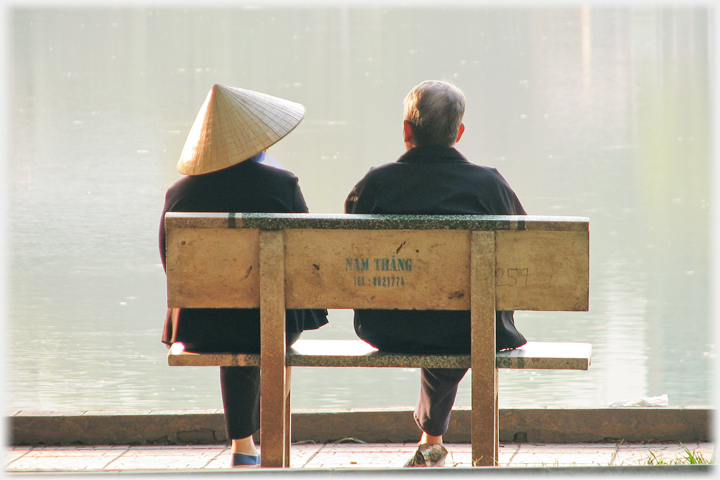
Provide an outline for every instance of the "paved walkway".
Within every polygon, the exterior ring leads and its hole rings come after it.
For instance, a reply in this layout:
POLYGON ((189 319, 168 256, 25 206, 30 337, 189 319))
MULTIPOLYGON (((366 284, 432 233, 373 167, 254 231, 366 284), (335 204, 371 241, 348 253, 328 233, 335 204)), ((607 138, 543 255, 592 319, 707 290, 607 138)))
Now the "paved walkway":
MULTIPOLYGON (((230 448, 222 445, 192 446, 118 446, 27 446, 5 447, 5 471, 13 473, 86 472, 131 472, 188 471, 207 472, 220 469, 230 471, 230 448)), ((505 444, 500 446, 500 465, 506 467, 638 466, 647 465, 652 458, 668 464, 678 459, 687 459, 687 454, 682 444, 505 444)), ((417 446, 411 443, 399 444, 332 443, 328 444, 293 444, 291 452, 291 467, 295 469, 348 469, 369 468, 376 469, 401 468, 417 446)), ((470 444, 446 444, 449 452, 445 467, 470 467, 470 444)), ((700 455, 707 460, 714 460, 715 448, 713 443, 692 443, 685 445, 696 457, 700 455)))

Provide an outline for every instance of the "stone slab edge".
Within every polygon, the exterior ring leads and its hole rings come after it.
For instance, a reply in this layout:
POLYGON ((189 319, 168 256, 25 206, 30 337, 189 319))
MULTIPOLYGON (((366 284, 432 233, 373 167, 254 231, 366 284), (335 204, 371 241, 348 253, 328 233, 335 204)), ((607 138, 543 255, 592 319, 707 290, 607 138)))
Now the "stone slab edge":
MULTIPOLYGON (((700 442, 713 441, 712 432, 714 408, 701 406, 683 407, 570 408, 566 407, 520 408, 500 409, 500 442, 530 443, 665 442, 700 442)), ((178 410, 174 411, 80 411, 66 412, 16 411, 6 417, 6 445, 159 445, 228 444, 222 410, 178 410)), ((394 443, 415 442, 419 439, 420 431, 413 421, 411 407, 375 409, 294 410, 292 418, 292 441, 323 443, 347 439, 371 443, 382 442, 394 443)), ((443 439, 447 442, 468 443, 470 438, 470 408, 453 409, 449 430, 443 439)))

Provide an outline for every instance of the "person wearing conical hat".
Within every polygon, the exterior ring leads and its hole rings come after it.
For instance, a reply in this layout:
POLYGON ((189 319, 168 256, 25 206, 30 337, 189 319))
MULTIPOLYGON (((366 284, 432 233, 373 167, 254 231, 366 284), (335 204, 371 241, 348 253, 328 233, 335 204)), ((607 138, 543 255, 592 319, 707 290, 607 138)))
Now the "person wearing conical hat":
MULTIPOLYGON (((300 104, 254 91, 215 84, 208 94, 189 133, 177 165, 178 170, 185 176, 168 189, 161 220, 159 241, 162 263, 165 268, 165 235, 163 221, 167 211, 192 212, 301 213, 308 211, 296 177, 284 169, 266 153, 266 149, 280 140, 297 126, 304 116, 305 108, 300 104)), ((182 342, 185 350, 204 353, 225 352, 260 353, 260 309, 183 309, 169 309, 161 341, 169 346, 182 342)), ((232 466, 256 465, 261 462, 252 435, 259 430, 260 367, 221 367, 221 386, 227 433, 232 442, 232 466)), ((286 315, 287 345, 293 344, 304 330, 316 329, 327 323, 327 310, 289 310, 286 315)))

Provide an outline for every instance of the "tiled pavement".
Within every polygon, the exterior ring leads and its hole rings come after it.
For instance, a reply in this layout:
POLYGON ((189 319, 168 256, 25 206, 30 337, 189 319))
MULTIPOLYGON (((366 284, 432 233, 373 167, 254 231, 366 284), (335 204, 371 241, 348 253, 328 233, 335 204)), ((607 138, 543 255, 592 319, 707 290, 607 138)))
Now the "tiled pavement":
MULTIPOLYGON (((205 446, 25 446, 5 447, 5 471, 9 473, 79 472, 186 471, 207 471, 221 469, 229 470, 230 449, 222 445, 205 446)), ((508 467, 541 467, 646 465, 653 456, 662 462, 669 463, 678 458, 687 458, 682 444, 608 444, 505 444, 500 446, 500 465, 508 467)), ((332 444, 293 444, 291 452, 291 468, 298 469, 400 468, 415 449, 417 444, 392 444, 336 443, 332 444)), ((470 444, 446 444, 449 452, 445 467, 470 467, 470 444)), ((696 455, 714 461, 715 449, 713 443, 691 443, 684 446, 696 455)))

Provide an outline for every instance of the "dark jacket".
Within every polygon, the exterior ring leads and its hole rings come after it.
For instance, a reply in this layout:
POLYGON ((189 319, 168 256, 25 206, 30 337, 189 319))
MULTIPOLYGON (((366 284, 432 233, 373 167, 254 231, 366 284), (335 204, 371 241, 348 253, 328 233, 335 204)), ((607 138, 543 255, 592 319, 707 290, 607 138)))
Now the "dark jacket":
MULTIPOLYGON (((345 204, 345 213, 370 214, 427 214, 526 215, 525 210, 509 185, 496 169, 472 164, 454 148, 434 146, 411 148, 395 162, 372 168, 350 193, 345 204)), ((355 327, 359 334, 374 336, 395 335, 398 323, 415 325, 413 330, 421 336, 426 329, 435 328, 440 336, 449 335, 460 324, 463 331, 453 335, 451 340, 438 339, 439 343, 457 343, 457 351, 467 351, 469 347, 469 311, 356 310, 355 315, 355 327)), ((512 311, 497 311, 496 342, 498 349, 513 348, 523 345, 526 341, 522 334, 516 330, 512 311)), ((413 332, 404 332, 409 346, 418 342, 427 342, 427 338, 413 338, 413 332)))
MULTIPOLYGON (((215 172, 181 178, 167 192, 160 228, 159 239, 162 262, 165 268, 165 234, 163 221, 166 211, 188 212, 293 213, 306 213, 308 210, 295 176, 290 172, 248 160, 215 172)), ((188 350, 218 351, 237 351, 237 345, 246 345, 249 332, 254 336, 259 330, 259 309, 181 309, 179 319, 176 325, 166 322, 162 340, 164 343, 183 342, 188 350)), ((310 329, 316 329, 327 323, 326 310, 287 310, 286 325, 288 332, 299 332, 310 329)))

